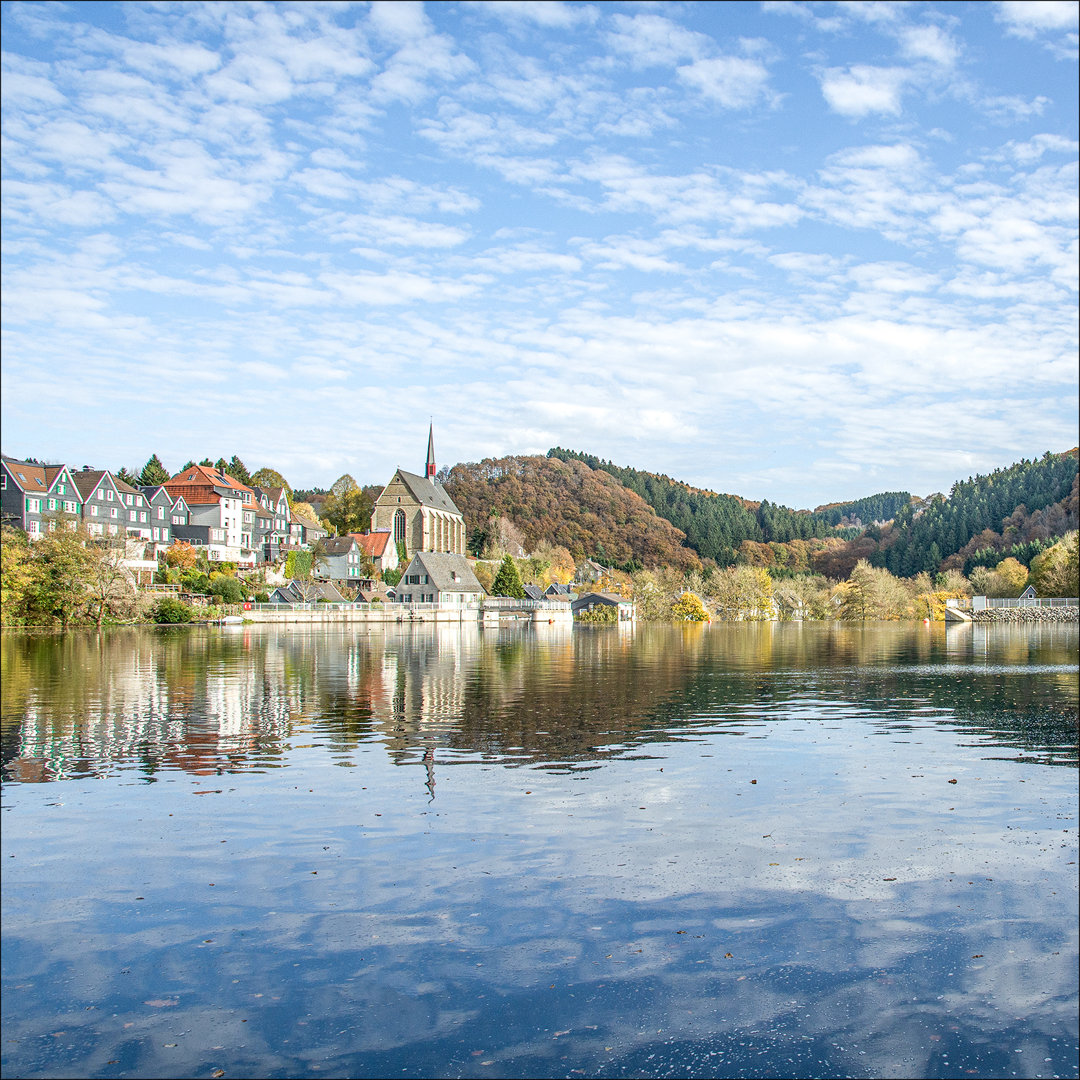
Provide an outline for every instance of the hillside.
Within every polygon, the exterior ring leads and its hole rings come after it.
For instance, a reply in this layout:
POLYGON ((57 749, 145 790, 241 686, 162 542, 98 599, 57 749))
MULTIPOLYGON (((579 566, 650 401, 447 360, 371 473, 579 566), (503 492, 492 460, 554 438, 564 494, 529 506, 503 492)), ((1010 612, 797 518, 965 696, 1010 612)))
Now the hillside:
POLYGON ((566 548, 576 560, 595 557, 608 564, 619 565, 632 562, 646 567, 667 566, 691 570, 701 566, 698 556, 685 545, 685 535, 657 514, 644 500, 613 477, 578 460, 562 461, 551 457, 513 456, 454 466, 445 477, 445 487, 465 518, 471 547, 477 551, 487 535, 489 519, 505 516, 521 531, 527 548, 534 549, 543 541, 566 548))
POLYGON ((1007 556, 1029 565, 1031 559, 1076 525, 1080 514, 1076 450, 1021 462, 953 484, 948 496, 913 498, 906 492, 888 492, 804 511, 696 489, 665 476, 619 467, 588 454, 555 448, 545 456, 515 456, 456 466, 446 477, 446 487, 465 517, 474 551, 484 543, 491 518, 506 517, 521 533, 527 547, 545 542, 567 548, 576 560, 589 556, 611 565, 634 564, 692 569, 711 559, 723 567, 735 563, 766 567, 780 576, 812 570, 835 579, 846 579, 860 558, 902 577, 953 568, 970 572, 974 566, 994 566, 1007 556))
POLYGON ((733 495, 704 491, 662 475, 614 465, 593 455, 557 448, 548 451, 549 458, 564 461, 580 461, 615 478, 642 498, 659 515, 685 534, 687 544, 702 557, 726 566, 735 561, 740 545, 746 542, 787 544, 792 541, 854 536, 857 531, 838 528, 844 513, 797 511, 764 500, 757 504, 733 495))

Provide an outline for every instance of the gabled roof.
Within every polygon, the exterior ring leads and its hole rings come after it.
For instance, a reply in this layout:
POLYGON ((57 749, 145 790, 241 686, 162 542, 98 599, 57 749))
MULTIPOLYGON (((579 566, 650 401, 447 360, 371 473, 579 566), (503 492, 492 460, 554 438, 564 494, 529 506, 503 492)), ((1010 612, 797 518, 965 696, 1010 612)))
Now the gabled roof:
POLYGON ((123 493, 135 495, 145 500, 146 496, 140 489, 129 484, 117 477, 113 476, 113 480, 118 490, 123 493))
POLYGON ((66 465, 53 466, 47 465, 44 468, 46 480, 51 490, 57 482, 59 480, 66 475, 70 480, 73 474, 66 465))
POLYGON ((14 460, 6 457, 3 462, 9 473, 25 493, 45 493, 49 487, 44 467, 14 460))
MULTIPOLYGON (((424 552, 415 554, 404 574, 419 572, 415 568, 419 565, 428 576, 430 584, 434 585, 440 592, 463 592, 485 594, 484 590, 464 555, 446 553, 424 552)), ((398 589, 407 588, 404 576, 398 589)))
POLYGON ((449 496, 441 486, 424 477, 398 469, 397 474, 401 479, 415 499, 424 506, 461 516, 460 512, 449 496))
POLYGON ((347 535, 342 537, 329 538, 324 543, 324 548, 327 555, 332 556, 338 556, 347 554, 359 546, 352 535, 347 535))
POLYGON ((391 535, 389 531, 381 531, 372 533, 362 534, 355 533, 349 534, 356 540, 362 551, 366 553, 372 560, 383 557, 390 543, 391 535))
POLYGON ((347 599, 328 581, 317 581, 306 583, 292 580, 274 590, 286 603, 297 603, 304 602, 305 591, 311 591, 316 600, 324 600, 334 603, 348 603, 347 599))
POLYGON ((110 482, 105 486, 111 486, 117 491, 115 478, 106 470, 82 469, 72 474, 74 483, 84 501, 88 500, 107 478, 110 482))
POLYGON ((254 502, 254 493, 250 487, 244 485, 228 474, 207 466, 193 465, 178 473, 164 484, 171 493, 188 494, 193 488, 211 489, 218 498, 223 491, 246 502, 254 502))

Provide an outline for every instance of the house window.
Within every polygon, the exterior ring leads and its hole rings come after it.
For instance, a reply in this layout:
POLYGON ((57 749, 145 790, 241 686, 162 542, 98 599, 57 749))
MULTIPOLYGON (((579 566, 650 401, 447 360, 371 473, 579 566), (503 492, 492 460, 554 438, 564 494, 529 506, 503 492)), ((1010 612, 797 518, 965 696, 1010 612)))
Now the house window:
POLYGON ((164 509, 160 505, 157 509, 157 518, 160 520, 164 518, 164 509))
POLYGON ((57 501, 56 499, 50 498, 48 501, 48 509, 51 511, 56 509, 57 501))
POLYGON ((140 511, 139 517, 141 522, 147 522, 147 513, 144 511, 140 511))
POLYGON ((30 513, 39 513, 41 509, 41 500, 37 499, 29 498, 26 500, 27 512, 30 513))
POLYGON ((97 516, 98 512, 98 507, 95 505, 91 505, 90 510, 90 516, 97 516))
POLYGON ((30 535, 38 535, 40 532, 40 524, 35 520, 31 520, 28 525, 28 531, 30 535))
POLYGON ((137 513, 131 509, 129 512, 129 520, 133 522, 137 520, 137 513))
POLYGON ((106 494, 106 499, 109 501, 113 501, 114 497, 114 493, 111 489, 107 489, 106 494))
POLYGON ((66 489, 65 485, 61 484, 56 486, 56 490, 57 494, 62 495, 66 494, 66 489))
POLYGON ((118 510, 114 507, 109 508, 110 512, 110 517, 114 518, 114 519, 118 517, 118 510))
POLYGON ((6 482, 7 480, 6 474, 0 474, 0 490, 6 490, 7 484, 6 482))

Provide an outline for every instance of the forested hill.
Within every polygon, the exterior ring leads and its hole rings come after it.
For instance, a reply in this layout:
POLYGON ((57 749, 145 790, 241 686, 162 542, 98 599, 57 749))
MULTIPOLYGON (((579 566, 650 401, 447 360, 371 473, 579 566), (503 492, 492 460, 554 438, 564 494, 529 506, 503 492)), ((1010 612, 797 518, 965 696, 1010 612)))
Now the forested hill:
MULTIPOLYGON (((643 499, 659 515, 685 534, 687 544, 703 557, 724 565, 734 562, 739 545, 744 541, 785 543, 795 540, 831 537, 851 538, 855 532, 836 528, 850 507, 861 506, 855 503, 829 507, 823 512, 797 511, 765 501, 755 505, 735 496, 699 490, 665 476, 618 466, 592 455, 553 447, 548 453, 549 458, 562 461, 578 461, 612 476, 643 499)), ((860 501, 869 504, 871 499, 860 501)))
POLYGON ((610 565, 668 566, 684 569, 700 568, 700 559, 686 546, 684 534, 654 512, 643 499, 606 472, 593 469, 579 459, 566 461, 540 456, 513 456, 454 466, 442 480, 447 491, 464 516, 471 550, 477 551, 483 545, 493 518, 505 517, 521 532, 526 550, 535 550, 543 543, 566 548, 575 560, 595 557, 610 565))
POLYGON ((938 497, 919 507, 912 501, 898 513, 892 525, 875 536, 872 529, 867 536, 880 544, 870 560, 903 577, 925 571, 936 572, 943 564, 970 569, 972 564, 994 565, 994 554, 1017 548, 1016 555, 1022 555, 1026 545, 1028 559, 1055 537, 1077 528, 1078 502, 1078 455, 1076 449, 1062 454, 1048 453, 1034 461, 1024 460, 986 475, 977 475, 953 485, 948 498, 938 497))

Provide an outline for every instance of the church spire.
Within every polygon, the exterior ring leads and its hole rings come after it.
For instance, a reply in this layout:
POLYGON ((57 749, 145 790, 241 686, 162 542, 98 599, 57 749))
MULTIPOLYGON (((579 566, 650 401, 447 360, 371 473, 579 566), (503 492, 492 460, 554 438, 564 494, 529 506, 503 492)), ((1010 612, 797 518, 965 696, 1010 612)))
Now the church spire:
POLYGON ((433 421, 429 429, 429 437, 427 453, 426 470, 426 476, 429 480, 434 481, 436 476, 436 467, 433 440, 433 421))

